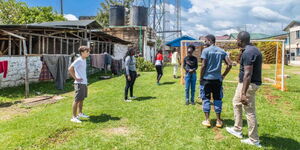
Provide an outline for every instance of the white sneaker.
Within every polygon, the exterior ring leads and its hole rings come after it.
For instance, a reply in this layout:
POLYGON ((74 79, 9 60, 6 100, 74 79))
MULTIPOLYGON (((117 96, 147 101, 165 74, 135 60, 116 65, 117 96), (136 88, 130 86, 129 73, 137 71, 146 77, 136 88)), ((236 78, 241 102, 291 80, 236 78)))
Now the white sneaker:
POLYGON ((83 121, 81 121, 76 117, 74 117, 70 120, 73 122, 77 123, 81 123, 83 121))
POLYGON ((90 117, 86 115, 82 113, 77 116, 79 118, 88 118, 90 117))
POLYGON ((132 100, 126 99, 123 101, 128 102, 132 102, 132 100))
POLYGON ((243 138, 242 132, 235 131, 234 128, 235 127, 226 127, 226 130, 231 134, 237 137, 238 138, 243 138))
POLYGON ((241 142, 246 144, 253 145, 258 147, 262 147, 259 142, 254 142, 248 138, 249 139, 245 139, 241 140, 241 142))
POLYGON ((128 98, 132 100, 133 100, 137 98, 138 97, 133 96, 133 97, 128 98))

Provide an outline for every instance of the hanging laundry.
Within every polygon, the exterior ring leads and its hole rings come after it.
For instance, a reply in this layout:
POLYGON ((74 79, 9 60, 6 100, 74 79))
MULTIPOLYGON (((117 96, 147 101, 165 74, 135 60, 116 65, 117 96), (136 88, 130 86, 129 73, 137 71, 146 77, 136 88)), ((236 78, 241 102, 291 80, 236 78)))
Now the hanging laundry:
POLYGON ((39 78, 40 81, 46 81, 54 79, 45 62, 43 61, 41 72, 39 78))
POLYGON ((55 81, 56 85, 56 88, 62 90, 66 81, 68 78, 68 69, 70 56, 60 56, 52 55, 54 56, 48 55, 44 55, 44 60, 55 81))
POLYGON ((104 69, 105 67, 105 54, 92 54, 90 55, 91 57, 91 63, 92 67, 94 67, 100 69, 104 69))
POLYGON ((118 75, 122 73, 122 59, 118 60, 114 59, 112 59, 112 63, 111 68, 112 73, 118 75))
POLYGON ((0 61, 0 74, 3 73, 3 78, 6 78, 8 70, 8 61, 0 61))
POLYGON ((112 61, 112 56, 108 54, 105 54, 105 65, 108 66, 106 65, 111 65, 112 61))

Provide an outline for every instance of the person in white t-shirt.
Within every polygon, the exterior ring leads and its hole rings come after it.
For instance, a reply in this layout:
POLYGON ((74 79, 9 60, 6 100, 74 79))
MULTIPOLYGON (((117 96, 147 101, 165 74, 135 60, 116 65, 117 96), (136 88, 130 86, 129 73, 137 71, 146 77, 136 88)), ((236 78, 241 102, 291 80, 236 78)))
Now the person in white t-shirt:
POLYGON ((69 70, 70 75, 74 78, 75 97, 74 100, 72 107, 73 112, 73 116, 71 120, 72 122, 81 123, 81 119, 80 121, 79 118, 88 118, 90 117, 82 113, 83 104, 83 100, 87 97, 87 92, 88 94, 87 88, 88 80, 87 82, 86 63, 86 58, 89 57, 90 49, 89 47, 85 46, 80 46, 79 49, 80 57, 78 58, 70 65, 69 70), (77 114, 78 111, 78 116, 77 114))
POLYGON ((180 59, 178 51, 177 51, 175 47, 172 52, 171 63, 173 66, 173 77, 176 78, 177 78, 178 66, 179 68, 180 63, 180 59))

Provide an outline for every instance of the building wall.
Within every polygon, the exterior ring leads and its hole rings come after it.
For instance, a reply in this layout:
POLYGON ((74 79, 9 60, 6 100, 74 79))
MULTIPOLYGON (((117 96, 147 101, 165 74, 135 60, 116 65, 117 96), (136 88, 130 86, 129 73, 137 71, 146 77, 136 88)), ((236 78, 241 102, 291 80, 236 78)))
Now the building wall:
MULTIPOLYGON (((290 38, 291 55, 293 52, 295 56, 294 59, 296 61, 300 61, 300 56, 297 56, 297 48, 300 48, 300 38, 297 38, 296 32, 299 31, 300 31, 300 26, 298 25, 296 25, 294 26, 289 29, 290 33, 290 36, 291 40, 290 38)), ((293 61, 293 58, 292 59, 293 61)))
MULTIPOLYGON (((0 74, 0 89, 6 87, 12 87, 16 86, 23 85, 25 80, 25 57, 13 56, 15 57, 0 57, 0 61, 8 60, 8 70, 7 77, 5 78, 3 78, 3 74, 4 73, 0 74)), ((32 82, 38 82, 39 77, 42 66, 42 63, 39 56, 36 56, 32 57, 28 57, 29 75, 29 81, 32 82)))
POLYGON ((114 47, 114 53, 113 51, 114 55, 114 58, 117 59, 123 59, 123 58, 126 54, 126 53, 128 50, 128 46, 127 45, 115 44, 114 47))

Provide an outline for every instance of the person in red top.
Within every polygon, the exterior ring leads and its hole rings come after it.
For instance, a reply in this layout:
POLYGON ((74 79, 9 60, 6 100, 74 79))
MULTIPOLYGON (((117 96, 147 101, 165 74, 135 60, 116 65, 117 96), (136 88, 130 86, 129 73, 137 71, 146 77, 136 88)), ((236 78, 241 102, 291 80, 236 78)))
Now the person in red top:
POLYGON ((156 55, 155 64, 156 69, 157 73, 157 85, 160 85, 160 80, 163 75, 163 67, 162 69, 163 63, 163 59, 162 50, 160 49, 156 55))

